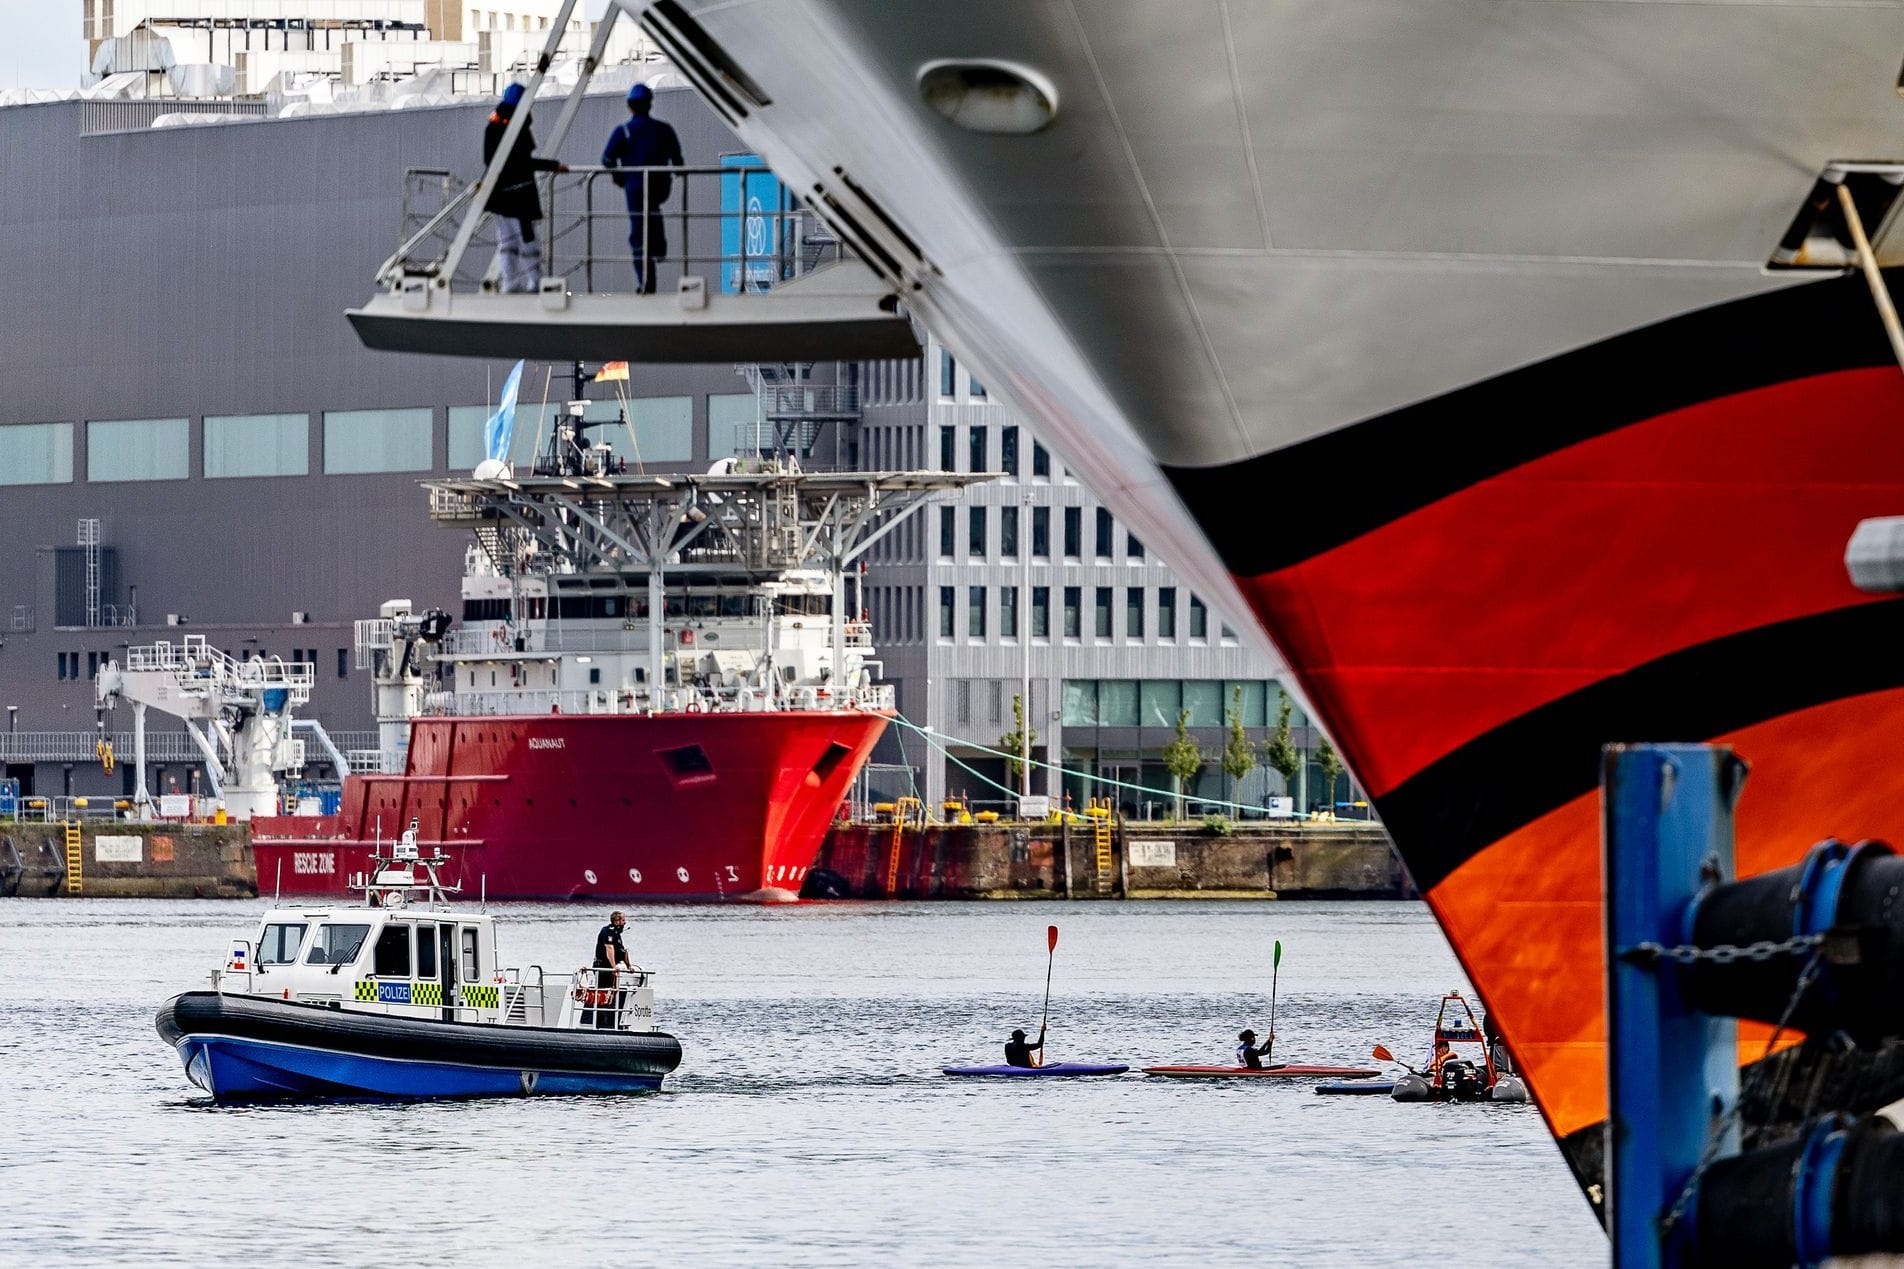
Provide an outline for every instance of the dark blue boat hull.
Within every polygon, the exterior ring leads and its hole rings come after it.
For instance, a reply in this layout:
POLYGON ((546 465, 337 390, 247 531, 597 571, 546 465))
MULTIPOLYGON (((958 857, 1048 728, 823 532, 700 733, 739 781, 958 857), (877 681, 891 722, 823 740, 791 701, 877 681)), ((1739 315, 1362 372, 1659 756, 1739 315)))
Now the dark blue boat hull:
POLYGON ((286 1099, 442 1098, 617 1093, 655 1090, 682 1059, 679 1042, 664 1033, 564 1029, 440 1021, 209 992, 193 992, 169 1000, 155 1019, 159 1032, 180 1056, 188 1078, 219 1101, 286 1099))
POLYGON ((219 1100, 310 1099, 405 1099, 622 1093, 658 1090, 664 1076, 482 1068, 451 1063, 395 1060, 221 1036, 184 1038, 176 1047, 189 1079, 219 1100))

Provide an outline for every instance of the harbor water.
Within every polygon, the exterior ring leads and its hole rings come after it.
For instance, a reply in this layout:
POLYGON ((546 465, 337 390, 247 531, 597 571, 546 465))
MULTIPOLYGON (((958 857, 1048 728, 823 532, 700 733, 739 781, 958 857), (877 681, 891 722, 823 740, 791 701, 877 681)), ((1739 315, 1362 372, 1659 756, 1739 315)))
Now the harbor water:
MULTIPOLYGON (((953 1080, 939 1066, 996 1061, 1011 1027, 1038 1028, 1048 921, 1059 923, 1048 1060, 1224 1063, 1242 1026, 1268 1029, 1273 940, 1284 943, 1277 1017, 1279 1059, 1355 1064, 1378 1042, 1413 1060, 1423 1057, 1439 994, 1464 983, 1426 910, 1412 903, 925 904, 633 909, 626 941, 637 962, 658 970, 657 1016, 687 1051, 666 1092, 646 1097, 219 1108, 190 1085, 151 1022, 164 997, 198 985, 261 908, 254 902, 0 900, 0 1183, 11 1208, 0 1261, 394 1264, 787 1264, 906 1263, 1380 1265, 1444 1255, 1502 1265, 1603 1264, 1607 1246, 1533 1106, 1402 1106, 1383 1098, 1319 1098, 1305 1082, 1182 1083, 1131 1076, 1079 1081, 953 1080)), ((498 904, 503 961, 565 972, 585 962, 605 910, 498 904)))

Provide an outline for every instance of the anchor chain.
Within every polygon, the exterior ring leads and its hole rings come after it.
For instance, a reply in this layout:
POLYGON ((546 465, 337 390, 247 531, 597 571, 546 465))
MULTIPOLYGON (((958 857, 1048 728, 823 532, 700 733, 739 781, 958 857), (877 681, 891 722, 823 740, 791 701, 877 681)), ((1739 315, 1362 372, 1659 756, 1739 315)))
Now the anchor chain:
POLYGON ((1722 945, 1706 948, 1690 945, 1667 946, 1651 941, 1638 943, 1621 954, 1620 959, 1629 963, 1651 965, 1664 961, 1685 965, 1703 964, 1726 965, 1742 962, 1762 963, 1784 956, 1822 948, 1825 942, 1824 934, 1794 936, 1780 941, 1762 941, 1741 945, 1722 945))

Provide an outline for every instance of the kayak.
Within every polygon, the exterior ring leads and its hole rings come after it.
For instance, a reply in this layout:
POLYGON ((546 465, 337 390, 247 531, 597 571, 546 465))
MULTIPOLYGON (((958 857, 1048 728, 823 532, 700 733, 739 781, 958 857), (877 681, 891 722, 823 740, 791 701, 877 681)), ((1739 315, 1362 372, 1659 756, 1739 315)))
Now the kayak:
POLYGON ((1324 1084, 1316 1086, 1315 1093, 1323 1095, 1391 1095, 1396 1086, 1394 1082, 1386 1081, 1359 1081, 1354 1083, 1324 1084))
POLYGON ((1130 1069, 1126 1064, 1054 1063, 1039 1067, 1017 1067, 1004 1064, 966 1067, 942 1067, 944 1074, 951 1076, 980 1077, 1068 1077, 1123 1074, 1130 1069))
POLYGON ((1346 1079, 1361 1079, 1381 1074, 1377 1069, 1322 1065, 1280 1064, 1259 1069, 1231 1066, 1182 1065, 1151 1066, 1143 1068, 1144 1074, 1176 1078, 1307 1078, 1328 1077, 1346 1079))

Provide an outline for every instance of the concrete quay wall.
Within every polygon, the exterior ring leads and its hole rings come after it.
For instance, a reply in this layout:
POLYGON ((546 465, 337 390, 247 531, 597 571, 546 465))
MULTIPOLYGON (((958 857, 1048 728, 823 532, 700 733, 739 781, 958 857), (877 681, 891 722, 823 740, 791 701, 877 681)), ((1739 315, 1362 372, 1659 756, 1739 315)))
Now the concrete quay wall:
POLYGON ((63 897, 218 898, 255 897, 259 891, 247 827, 242 825, 136 824, 103 821, 82 824, 78 891, 69 890, 64 827, 61 823, 0 822, 0 895, 63 897))
POLYGON ((1417 893, 1379 826, 1234 826, 1228 834, 1211 834, 1200 824, 1114 826, 1108 867, 1101 869, 1089 826, 999 823, 986 825, 932 825, 900 831, 886 824, 835 825, 822 847, 806 892, 809 897, 940 899, 1013 898, 1408 898, 1417 893))

